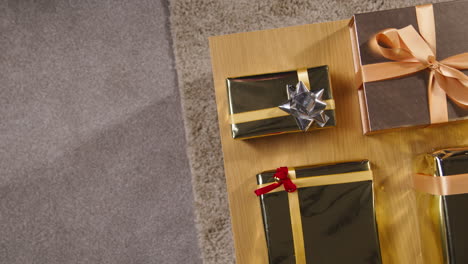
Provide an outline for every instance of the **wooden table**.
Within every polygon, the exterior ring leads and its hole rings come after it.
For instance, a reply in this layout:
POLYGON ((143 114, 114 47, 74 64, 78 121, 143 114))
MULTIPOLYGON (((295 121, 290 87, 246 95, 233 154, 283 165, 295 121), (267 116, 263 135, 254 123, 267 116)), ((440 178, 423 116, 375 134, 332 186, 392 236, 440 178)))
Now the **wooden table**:
POLYGON ((226 177, 237 262, 250 264, 267 263, 268 258, 259 201, 252 191, 256 188, 255 175, 261 171, 274 169, 280 166, 293 166, 365 159, 369 159, 373 167, 375 179, 376 211, 384 263, 394 264, 422 263, 415 195, 411 188, 411 178, 414 156, 441 148, 468 145, 468 122, 429 128, 409 129, 363 137, 362 132, 357 93, 354 83, 354 73, 350 39, 348 29, 348 20, 327 23, 305 25, 269 30, 211 37, 210 44, 213 72, 226 177), (228 113, 227 92, 225 82, 226 77, 249 75, 290 70, 321 65, 329 65, 336 105, 337 127, 313 132, 281 135, 242 141, 231 139, 228 113))

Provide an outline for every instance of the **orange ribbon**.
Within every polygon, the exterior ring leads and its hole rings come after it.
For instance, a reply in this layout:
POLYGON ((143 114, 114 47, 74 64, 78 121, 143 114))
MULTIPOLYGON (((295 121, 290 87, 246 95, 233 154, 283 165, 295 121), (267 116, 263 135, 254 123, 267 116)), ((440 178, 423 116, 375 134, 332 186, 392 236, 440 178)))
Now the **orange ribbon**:
POLYGON ((434 176, 422 174, 414 174, 413 177, 413 186, 416 190, 424 192, 435 195, 448 195, 461 194, 468 193, 468 174, 462 174, 446 176, 434 176))
POLYGON ((463 53, 438 61, 436 59, 436 39, 434 15, 432 5, 416 6, 416 11, 420 35, 411 24, 403 29, 385 29, 376 35, 374 41, 378 52, 385 58, 392 60, 392 62, 387 62, 363 65, 362 72, 363 82, 371 82, 401 77, 419 72, 426 69, 430 70, 428 86, 428 98, 431 124, 446 122, 448 121, 448 115, 446 95, 461 108, 468 108, 468 76, 459 70, 468 69, 468 53, 463 53))

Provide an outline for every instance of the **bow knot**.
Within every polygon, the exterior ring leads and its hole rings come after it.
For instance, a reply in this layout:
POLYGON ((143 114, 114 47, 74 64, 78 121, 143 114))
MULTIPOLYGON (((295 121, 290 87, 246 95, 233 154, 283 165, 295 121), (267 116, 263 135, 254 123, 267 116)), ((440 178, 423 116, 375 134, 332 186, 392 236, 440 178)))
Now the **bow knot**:
POLYGON ((431 55, 429 55, 427 59, 428 67, 429 68, 432 70, 438 70, 440 68, 440 64, 435 58, 435 56, 431 55))
POLYGON ((254 191, 257 196, 259 196, 267 193, 283 185, 284 189, 288 192, 292 192, 296 191, 297 187, 296 186, 288 176, 289 172, 287 171, 289 171, 287 167, 279 167, 281 168, 277 168, 276 173, 275 173, 273 178, 274 178, 276 182, 266 186, 258 189, 254 191))
POLYGON ((273 178, 278 182, 280 182, 286 179, 288 179, 288 168, 286 167, 279 167, 281 168, 277 168, 276 173, 275 173, 273 178))

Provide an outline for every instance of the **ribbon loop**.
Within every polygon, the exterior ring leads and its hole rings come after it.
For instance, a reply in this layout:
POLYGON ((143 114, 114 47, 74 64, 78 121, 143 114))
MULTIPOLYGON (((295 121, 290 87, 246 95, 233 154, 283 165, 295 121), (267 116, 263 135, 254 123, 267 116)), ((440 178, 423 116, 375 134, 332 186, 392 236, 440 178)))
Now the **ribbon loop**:
POLYGON ((412 59, 413 57, 410 51, 403 44, 398 34, 397 29, 393 28, 387 29, 382 31, 375 36, 375 42, 378 48, 381 55, 386 58, 391 60, 395 60, 402 61, 412 59))

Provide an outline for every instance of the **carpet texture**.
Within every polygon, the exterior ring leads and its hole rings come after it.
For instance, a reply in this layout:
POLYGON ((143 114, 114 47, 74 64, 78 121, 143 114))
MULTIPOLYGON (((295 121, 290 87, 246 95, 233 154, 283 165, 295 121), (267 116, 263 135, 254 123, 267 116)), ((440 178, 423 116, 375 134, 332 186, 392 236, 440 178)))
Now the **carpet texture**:
POLYGON ((201 263, 193 214, 193 199, 189 166, 185 148, 185 137, 169 33, 167 2, 158 0, 82 0, 13 0, 0 2, 0 264, 150 264, 201 263))
POLYGON ((428 0, 331 0, 327 1, 309 0, 279 0, 263 1, 241 0, 236 1, 226 0, 170 0, 170 18, 175 57, 187 136, 188 152, 192 174, 195 199, 195 214, 204 263, 234 263, 235 261, 224 175, 222 153, 220 143, 208 45, 208 37, 217 35, 281 27, 350 18, 355 13, 395 8, 427 3, 428 0))

